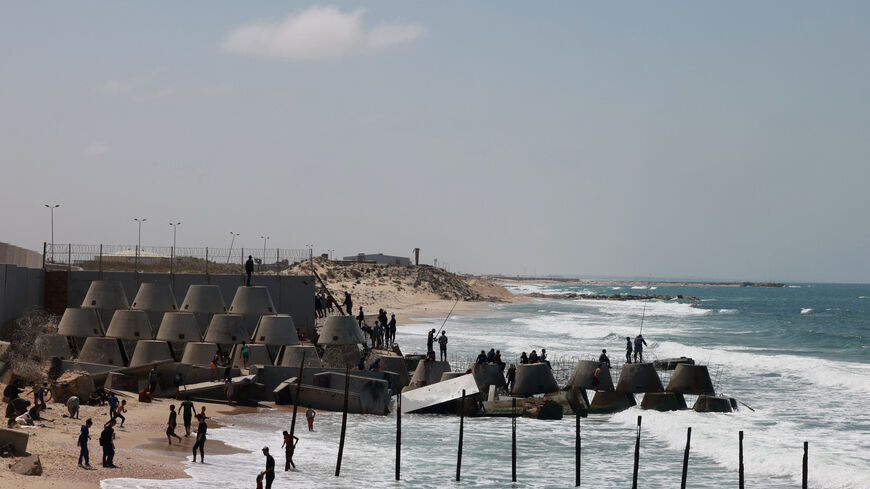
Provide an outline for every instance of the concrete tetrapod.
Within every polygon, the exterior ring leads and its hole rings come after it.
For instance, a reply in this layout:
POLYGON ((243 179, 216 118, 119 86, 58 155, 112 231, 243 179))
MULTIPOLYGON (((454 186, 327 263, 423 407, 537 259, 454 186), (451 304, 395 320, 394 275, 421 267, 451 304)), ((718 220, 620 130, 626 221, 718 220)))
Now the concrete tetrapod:
POLYGON ((165 313, 156 337, 157 340, 176 342, 197 342, 201 339, 199 326, 193 313, 185 312, 168 312, 165 313))
POLYGON ((123 367, 124 365, 123 355, 119 345, 119 341, 115 338, 95 337, 88 337, 85 341, 78 356, 78 360, 82 362, 123 367))
POLYGON ((97 313, 94 309, 66 308, 58 325, 58 334, 65 336, 80 337, 103 336, 103 333, 97 313))
POLYGON ((204 341, 223 344, 236 344, 249 339, 245 329, 242 316, 237 314, 215 314, 210 323, 204 341))
POLYGON ((666 389, 666 391, 684 394, 702 395, 700 394, 714 395, 714 388, 706 365, 678 364, 675 369, 666 389))
POLYGON ((139 288, 131 306, 132 309, 153 312, 164 312, 177 311, 178 307, 171 286, 167 283, 142 283, 139 288))
POLYGON ((295 345, 300 344, 294 323, 290 315, 268 315, 261 317, 254 332, 253 339, 254 343, 274 346, 295 345))
POLYGON ((106 337, 128 340, 150 339, 153 337, 151 325, 146 312, 141 310, 117 310, 113 315, 106 333, 106 337))
POLYGON ((511 394, 525 396, 555 392, 560 390, 549 366, 545 363, 532 363, 528 364, 521 364, 517 366, 515 382, 511 394))
POLYGON ((96 280, 91 282, 90 286, 82 303, 82 308, 115 310, 125 309, 129 309, 129 303, 122 284, 118 281, 102 280, 96 280))
POLYGON ((600 384, 596 387, 593 386, 593 378, 595 370, 599 367, 599 362, 588 360, 580 360, 577 364, 567 384, 566 389, 572 386, 584 389, 593 389, 599 391, 613 391, 614 387, 609 365, 605 364, 601 364, 601 372, 599 376, 599 380, 600 384))
POLYGON ((349 316, 329 316, 321 330, 318 343, 321 345, 341 345, 366 344, 362 331, 353 317, 349 316))
POLYGON ((167 361, 174 361, 169 343, 159 340, 141 340, 137 342, 132 358, 130 361, 130 367, 134 367, 156 362, 167 361))
POLYGON ((280 366, 291 367, 299 367, 303 354, 305 355, 304 364, 305 368, 322 368, 322 363, 315 347, 309 343, 304 343, 299 345, 285 346, 283 354, 280 360, 280 366))
POLYGON ((181 362, 183 364, 202 366, 210 366, 210 364, 218 350, 216 343, 194 342, 190 342, 185 345, 185 347, 181 362))
POLYGON ((267 288, 263 286, 239 286, 237 290, 229 309, 229 313, 259 316, 275 314, 276 312, 275 308, 267 288))
POLYGON ((625 363, 622 368, 616 388, 616 392, 625 393, 635 393, 662 392, 664 389, 652 363, 625 363))
POLYGON ((67 338, 61 335, 41 335, 36 338, 34 344, 34 350, 42 359, 49 359, 55 357, 63 359, 70 359, 72 356, 67 338))
POLYGON ((185 312, 209 314, 219 314, 226 313, 227 309, 218 285, 191 285, 188 290, 182 303, 181 310, 185 312))
POLYGON ((491 385, 494 385, 500 388, 507 386, 500 364, 488 363, 486 364, 474 364, 472 367, 472 373, 476 382, 477 382, 480 392, 487 393, 491 385))
MULTIPOLYGON (((249 351, 249 357, 247 363, 247 367, 250 367, 254 365, 266 365, 270 366, 274 363, 270 356, 266 345, 254 344, 247 344, 249 351)), ((235 348, 235 352, 233 356, 233 367, 239 368, 243 368, 245 365, 243 361, 241 347, 235 348)))
POLYGON ((409 385, 404 388, 403 392, 412 390, 421 387, 437 383, 441 380, 442 374, 451 371, 449 363, 445 361, 424 361, 418 362, 417 367, 412 376, 409 385))

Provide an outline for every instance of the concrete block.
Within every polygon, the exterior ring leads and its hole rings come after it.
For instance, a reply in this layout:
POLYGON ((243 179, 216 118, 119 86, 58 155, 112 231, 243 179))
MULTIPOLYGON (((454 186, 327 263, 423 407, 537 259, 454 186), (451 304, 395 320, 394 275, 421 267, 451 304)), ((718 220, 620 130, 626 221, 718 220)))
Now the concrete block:
POLYGON ((29 440, 29 433, 15 430, 2 428, 0 431, 0 444, 11 444, 16 456, 23 457, 27 452, 27 448, 29 440))
POLYGON ((153 337, 151 325, 148 316, 146 312, 141 310, 117 310, 113 315, 106 333, 106 337, 130 340, 150 339, 153 337))
POLYGON ((164 315, 159 329, 155 338, 159 340, 177 342, 196 342, 201 340, 200 331, 196 318, 193 313, 187 312, 167 312, 164 315))
POLYGON ((732 402, 731 398, 705 395, 699 395, 692 409, 697 412, 718 413, 729 413, 733 411, 733 407, 737 402, 732 402))
POLYGON ((323 365, 315 347, 309 343, 304 343, 299 345, 286 346, 280 360, 280 366, 289 367, 298 367, 303 360, 304 353, 304 366, 307 368, 322 368, 323 365))
POLYGON ((671 377, 666 390, 670 392, 699 395, 701 394, 714 395, 714 390, 707 366, 703 365, 694 365, 682 363, 677 365, 671 377))
POLYGON ((34 343, 34 349, 42 359, 49 359, 53 357, 57 357, 63 359, 70 359, 72 356, 67 338, 60 335, 42 335, 37 337, 34 343))
MULTIPOLYGON (((248 344, 249 352, 249 358, 247 364, 248 368, 256 365, 273 365, 274 363, 269 354, 266 345, 248 344)), ((241 347, 237 347, 233 356, 233 367, 239 368, 243 368, 244 364, 242 357, 241 347)))
POLYGON ((258 316, 276 314, 276 310, 267 288, 262 286, 243 286, 237 288, 234 298, 228 312, 236 314, 253 315, 258 316))
POLYGON ((300 344, 297 332, 291 316, 287 315, 267 315, 261 317, 254 332, 253 338, 255 343, 275 346, 292 345, 300 344))
POLYGON ((533 363, 529 364, 521 364, 517 366, 516 377, 512 392, 515 395, 528 396, 559 391, 559 387, 555 379, 549 366, 544 363, 533 363))
POLYGON ((129 303, 123 286, 120 281, 102 280, 94 280, 91 283, 87 293, 82 303, 82 308, 101 309, 115 310, 124 309, 129 309, 129 303))
POLYGON ((687 409, 685 399, 682 394, 670 392, 651 392, 645 394, 641 403, 641 409, 652 409, 658 411, 668 411, 683 410, 687 409))
POLYGON ((132 358, 130 360, 130 367, 134 367, 148 364, 156 362, 173 361, 173 358, 170 346, 166 341, 154 340, 141 340, 137 342, 132 358))
POLYGON ((208 367, 217 352, 217 346, 215 343, 195 342, 186 343, 181 363, 191 365, 204 366, 208 367))
POLYGON ((103 336, 103 331, 97 313, 94 309, 67 308, 64 312, 58 325, 58 334, 65 336, 80 337, 103 336))
POLYGON ((85 342, 79 353, 78 360, 82 362, 123 367, 124 365, 123 357, 118 340, 114 338, 96 337, 88 337, 85 342))
POLYGON ((166 312, 177 311, 178 307, 172 290, 170 284, 166 283, 142 283, 139 287, 138 291, 131 305, 131 309, 156 312, 166 312))
POLYGON ((633 394, 629 394, 612 391, 600 391, 595 393, 589 407, 589 413, 594 414, 606 414, 619 412, 627 409, 636 404, 633 397, 633 394))
POLYGON ((220 287, 216 285, 197 285, 189 286, 181 307, 181 311, 194 313, 217 314, 227 313, 227 310, 220 287))
POLYGON ((600 367, 598 361, 580 360, 576 366, 571 376, 568 381, 567 388, 572 386, 584 389, 593 389, 603 391, 613 391, 614 387, 610 367, 606 364, 601 364, 601 372, 599 376, 599 380, 600 384, 596 387, 593 386, 593 378, 595 370, 600 367))
POLYGON ((350 316, 329 316, 320 332, 318 343, 321 345, 337 345, 360 344, 365 344, 365 340, 362 331, 354 318, 350 316))
POLYGON ((237 314, 215 314, 212 318, 205 336, 205 341, 223 344, 235 344, 250 340, 245 330, 242 316, 237 314))
POLYGON ((402 391, 405 392, 425 386, 437 383, 441 380, 442 374, 451 371, 449 363, 445 361, 422 361, 417 364, 417 367, 413 374, 409 383, 402 391))
POLYGON ((662 392, 664 389, 652 363, 632 363, 623 365, 621 371, 619 379, 615 391, 623 393, 635 393, 662 392))

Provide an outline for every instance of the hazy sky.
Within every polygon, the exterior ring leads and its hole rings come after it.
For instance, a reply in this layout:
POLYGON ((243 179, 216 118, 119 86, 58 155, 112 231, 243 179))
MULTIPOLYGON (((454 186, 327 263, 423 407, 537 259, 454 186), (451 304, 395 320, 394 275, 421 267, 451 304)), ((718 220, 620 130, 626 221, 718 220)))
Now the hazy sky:
POLYGON ((334 249, 338 255, 380 251, 404 256, 418 246, 426 263, 436 258, 466 272, 539 273, 805 281, 870 282, 870 31, 868 2, 458 2, 291 3, 211 1, 194 2, 3 2, 0 12, 0 240, 39 250, 49 238, 48 202, 63 204, 55 213, 56 242, 135 244, 138 217, 144 217, 143 245, 171 245, 170 220, 180 221, 179 246, 228 247, 231 231, 242 233, 235 246, 261 247, 260 234, 271 235, 270 247, 334 249))

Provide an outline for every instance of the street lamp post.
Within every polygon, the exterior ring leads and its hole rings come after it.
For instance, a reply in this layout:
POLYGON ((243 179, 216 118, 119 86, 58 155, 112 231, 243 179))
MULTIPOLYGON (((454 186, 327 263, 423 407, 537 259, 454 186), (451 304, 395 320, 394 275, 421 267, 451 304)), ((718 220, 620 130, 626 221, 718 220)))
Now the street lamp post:
POLYGON ((334 259, 333 255, 335 250, 333 249, 329 249, 328 251, 329 255, 329 259, 332 260, 334 259))
POLYGON ((141 245, 141 235, 142 223, 146 221, 146 218, 134 218, 133 220, 138 223, 138 239, 136 251, 136 268, 138 272, 141 245))
POLYGON ((263 255, 261 263, 261 269, 265 268, 266 254, 266 241, 271 238, 268 236, 260 236, 260 238, 264 240, 263 249, 263 255))
POLYGON ((314 269, 313 262, 313 244, 307 244, 306 247, 308 248, 309 254, 309 265, 312 270, 314 269))
POLYGON ((51 221, 51 262, 54 263, 54 246, 53 217, 53 213, 54 209, 60 207, 60 204, 56 204, 50 205, 45 203, 44 206, 50 209, 51 221))
POLYGON ((173 230, 173 244, 171 252, 171 262, 172 268, 174 271, 175 253, 176 247, 177 227, 181 225, 181 222, 169 223, 173 230))
POLYGON ((226 264, 227 263, 229 263, 231 256, 232 251, 235 238, 240 235, 240 233, 236 233, 231 231, 230 233, 232 237, 226 264))

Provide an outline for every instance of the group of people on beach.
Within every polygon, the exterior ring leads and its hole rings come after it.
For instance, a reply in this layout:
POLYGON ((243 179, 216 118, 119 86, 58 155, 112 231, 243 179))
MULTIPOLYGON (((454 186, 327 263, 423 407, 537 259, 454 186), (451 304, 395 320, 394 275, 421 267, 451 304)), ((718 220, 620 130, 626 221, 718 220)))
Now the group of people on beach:
POLYGON ((394 313, 388 321, 386 309, 380 308, 378 314, 373 327, 367 324, 365 315, 361 306, 358 308, 358 314, 356 318, 359 326, 369 337, 372 343, 372 348, 379 349, 388 347, 395 342, 396 328, 396 320, 394 313))
MULTIPOLYGON (((436 341, 436 331, 433 327, 427 334, 427 353, 426 358, 431 361, 435 361, 435 354, 433 346, 436 341)), ((447 361, 447 352, 448 338, 445 330, 442 330, 440 336, 437 337, 437 341, 439 346, 440 356, 440 361, 447 361)))
POLYGON ((325 317, 333 313, 336 305, 336 300, 330 295, 322 292, 315 295, 314 302, 316 317, 321 318, 325 317))

